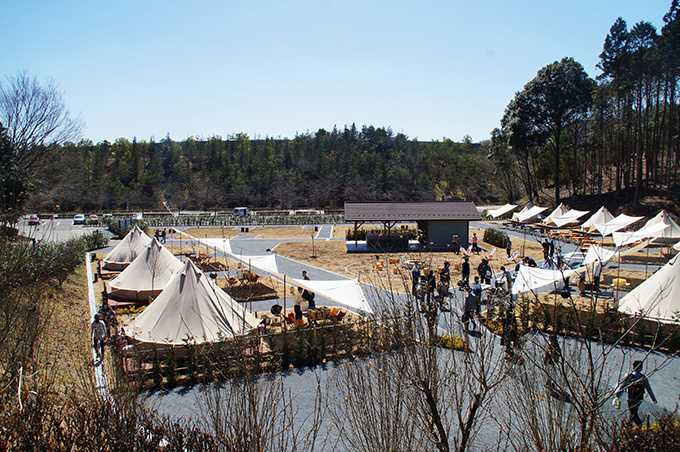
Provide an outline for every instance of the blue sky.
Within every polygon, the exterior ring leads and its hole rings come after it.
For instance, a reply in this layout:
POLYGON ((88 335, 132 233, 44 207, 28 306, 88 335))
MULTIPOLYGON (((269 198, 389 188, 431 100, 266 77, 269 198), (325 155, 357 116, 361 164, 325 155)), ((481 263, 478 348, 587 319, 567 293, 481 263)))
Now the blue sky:
POLYGON ((619 15, 631 26, 644 19, 660 29, 671 0, 576 0, 561 2, 540 0, 416 1, 320 1, 119 0, 112 2, 89 1, 5 0, 0 6, 0 76, 23 70, 43 81, 51 77, 63 92, 68 109, 85 120, 84 137, 96 142, 121 138, 144 140, 164 138, 168 134, 175 140, 245 133, 252 137, 287 137, 353 123, 386 127, 421 140, 461 139, 468 134, 476 141, 484 140, 499 123, 506 105, 540 68, 566 56, 574 57, 592 77, 598 74, 595 67, 607 32, 619 15))

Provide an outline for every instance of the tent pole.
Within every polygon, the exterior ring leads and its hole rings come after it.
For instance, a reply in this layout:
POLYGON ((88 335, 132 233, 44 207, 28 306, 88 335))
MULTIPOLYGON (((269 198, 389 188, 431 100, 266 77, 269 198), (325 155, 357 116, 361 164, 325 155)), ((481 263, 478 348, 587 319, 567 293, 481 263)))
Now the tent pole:
POLYGON ((282 330, 285 330, 286 326, 285 318, 286 312, 286 293, 287 287, 286 276, 284 273, 283 288, 283 311, 282 326, 282 330))

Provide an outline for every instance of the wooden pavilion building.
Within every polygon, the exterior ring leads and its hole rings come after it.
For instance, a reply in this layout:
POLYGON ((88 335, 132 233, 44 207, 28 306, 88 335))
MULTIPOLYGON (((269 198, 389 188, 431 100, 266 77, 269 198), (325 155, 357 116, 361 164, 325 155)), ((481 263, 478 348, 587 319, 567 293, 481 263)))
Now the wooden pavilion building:
POLYGON ((353 250, 357 252, 393 251, 413 249, 392 229, 399 223, 416 223, 419 232, 418 249, 441 250, 449 249, 454 234, 458 234, 460 246, 465 246, 469 240, 469 221, 480 221, 481 217, 472 201, 442 201, 440 202, 345 202, 345 221, 354 224, 354 245, 353 250), (366 238, 366 249, 359 249, 357 237, 358 228, 367 223, 377 223, 382 224, 385 231, 379 238, 366 238))

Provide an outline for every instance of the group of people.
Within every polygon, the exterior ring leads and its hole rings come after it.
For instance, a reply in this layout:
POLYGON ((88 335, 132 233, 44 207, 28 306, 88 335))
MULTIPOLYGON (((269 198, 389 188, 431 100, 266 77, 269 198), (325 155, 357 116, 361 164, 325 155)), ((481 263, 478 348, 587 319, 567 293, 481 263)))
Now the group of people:
POLYGON ((156 238, 157 239, 159 243, 161 243, 165 244, 166 242, 166 235, 167 233, 165 228, 163 229, 156 229, 154 233, 154 238, 156 238))
MULTIPOLYGON (((295 320, 302 320, 303 316, 303 311, 306 311, 308 309, 313 309, 316 307, 314 299, 316 294, 301 287, 298 287, 294 294, 294 306, 295 320)), ((307 270, 302 270, 302 276, 303 280, 310 280, 307 274, 307 270)))
POLYGON ((91 338, 96 357, 96 362, 102 362, 104 355, 104 345, 110 340, 111 336, 110 330, 116 328, 118 324, 114 310, 109 306, 107 298, 106 300, 105 298, 99 311, 95 314, 94 319, 91 325, 91 338))

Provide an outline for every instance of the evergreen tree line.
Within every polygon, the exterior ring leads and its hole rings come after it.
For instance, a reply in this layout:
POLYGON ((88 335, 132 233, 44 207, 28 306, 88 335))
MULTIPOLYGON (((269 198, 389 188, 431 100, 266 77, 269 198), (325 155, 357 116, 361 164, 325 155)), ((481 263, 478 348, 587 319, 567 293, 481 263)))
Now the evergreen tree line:
POLYGON ((95 144, 86 140, 76 143, 66 143, 52 155, 50 164, 40 169, 35 182, 37 188, 30 207, 47 212, 58 205, 62 211, 84 210, 89 211, 125 209, 159 209, 165 201, 173 209, 217 209, 241 205, 261 208, 288 209, 303 206, 326 208, 341 208, 345 200, 354 201, 373 200, 390 201, 447 199, 496 200, 501 193, 489 176, 493 170, 493 163, 487 159, 487 149, 473 144, 468 137, 461 144, 450 140, 427 142, 409 140, 403 133, 395 134, 388 128, 363 126, 360 130, 354 125, 328 131, 321 129, 314 133, 299 134, 293 139, 252 139, 244 134, 236 134, 225 139, 215 136, 200 140, 192 138, 179 142, 167 137, 157 142, 119 139, 112 143, 105 141, 95 144))
POLYGON ((492 156, 501 175, 500 181, 508 198, 512 201, 526 195, 535 200, 545 188, 555 188, 555 202, 559 202, 561 192, 576 195, 613 194, 613 204, 620 205, 623 193, 636 204, 649 189, 667 196, 677 191, 680 156, 678 97, 678 79, 680 75, 680 21, 678 0, 673 0, 660 33, 651 23, 642 21, 629 28, 624 18, 618 18, 606 36, 598 67, 602 72, 596 81, 589 78, 579 63, 568 57, 545 67, 515 97, 508 106, 500 126, 492 132, 492 156))

